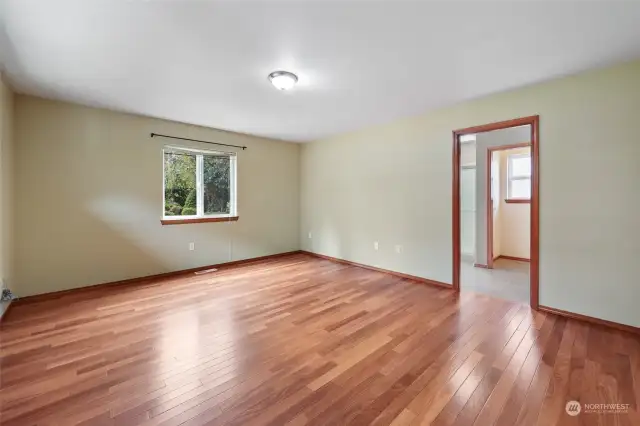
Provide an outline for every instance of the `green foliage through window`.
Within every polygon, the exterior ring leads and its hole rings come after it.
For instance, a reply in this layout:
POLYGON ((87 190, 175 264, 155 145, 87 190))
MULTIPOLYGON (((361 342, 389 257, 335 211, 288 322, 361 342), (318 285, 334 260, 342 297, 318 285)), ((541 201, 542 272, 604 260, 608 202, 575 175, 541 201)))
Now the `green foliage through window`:
MULTIPOLYGON (((164 157, 165 193, 165 215, 173 215, 182 214, 184 205, 189 194, 193 192, 195 198, 196 184, 196 156, 179 153, 165 152, 164 157), (176 213, 179 208, 180 213, 176 213)), ((194 211, 195 209, 195 199, 194 201, 194 211)))
POLYGON ((203 160, 204 204, 204 214, 226 214, 230 213, 230 161, 229 157, 223 157, 205 156, 203 160))
POLYGON ((165 216, 194 216, 198 214, 198 207, 200 204, 204 215, 223 215, 232 213, 232 189, 234 185, 230 156, 175 152, 164 152, 164 174, 165 178, 164 211, 165 216), (202 181, 202 189, 199 196, 197 182, 202 181), (202 173, 199 180, 198 173, 202 173))

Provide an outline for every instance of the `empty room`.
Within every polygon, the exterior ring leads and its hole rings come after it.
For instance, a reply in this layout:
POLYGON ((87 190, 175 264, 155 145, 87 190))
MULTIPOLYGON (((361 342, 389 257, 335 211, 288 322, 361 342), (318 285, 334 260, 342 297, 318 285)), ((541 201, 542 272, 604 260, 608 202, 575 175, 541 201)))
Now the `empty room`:
POLYGON ((640 165, 640 1, 593 1, 187 0, 0 0, 0 426, 394 425, 640 425, 640 165))

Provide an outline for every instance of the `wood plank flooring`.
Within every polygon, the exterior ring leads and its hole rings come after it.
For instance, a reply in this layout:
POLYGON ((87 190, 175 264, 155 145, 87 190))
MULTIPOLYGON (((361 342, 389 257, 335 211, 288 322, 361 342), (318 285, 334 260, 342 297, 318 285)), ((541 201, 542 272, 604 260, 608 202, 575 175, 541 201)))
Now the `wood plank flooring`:
POLYGON ((640 339, 630 334, 530 310, 527 306, 472 293, 455 293, 372 271, 299 254, 246 265, 224 268, 212 274, 182 276, 128 286, 102 287, 17 303, 0 327, 0 425, 347 425, 639 425, 640 365, 640 339), (586 404, 629 404, 622 413, 588 412, 586 404), (582 402, 583 412, 569 417, 564 408, 569 400, 582 402))

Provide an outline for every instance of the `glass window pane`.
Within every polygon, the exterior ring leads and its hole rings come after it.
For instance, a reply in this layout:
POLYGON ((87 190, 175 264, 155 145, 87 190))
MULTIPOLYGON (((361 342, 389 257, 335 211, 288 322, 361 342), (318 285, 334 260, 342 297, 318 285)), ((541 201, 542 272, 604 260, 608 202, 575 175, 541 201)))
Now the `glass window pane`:
POLYGON ((517 157, 510 157, 510 176, 515 177, 531 177, 531 157, 529 156, 523 157, 519 156, 517 157))
POLYGON ((229 157, 215 156, 204 156, 203 173, 204 195, 204 215, 221 214, 229 214, 231 198, 230 183, 231 174, 229 157))
POLYGON ((530 199, 531 195, 531 179, 519 179, 517 180, 512 180, 510 188, 511 189, 510 198, 515 199, 530 199))
POLYGON ((164 216, 190 215, 196 215, 196 156, 189 154, 165 152, 164 157, 165 191, 165 195, 164 216))

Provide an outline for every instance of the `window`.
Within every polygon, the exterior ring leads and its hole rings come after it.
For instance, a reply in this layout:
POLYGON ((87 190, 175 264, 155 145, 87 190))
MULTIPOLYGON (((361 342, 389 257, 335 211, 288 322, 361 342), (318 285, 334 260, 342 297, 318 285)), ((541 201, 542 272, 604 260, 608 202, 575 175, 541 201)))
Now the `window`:
POLYGON ((163 222, 181 223, 237 219, 236 200, 236 154, 191 150, 186 148, 164 147, 164 205, 163 222))
POLYGON ((531 194, 531 156, 529 152, 525 154, 513 154, 508 156, 508 200, 530 200, 531 194))

